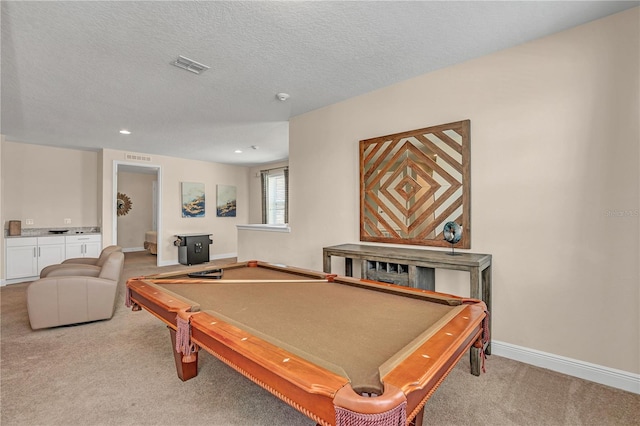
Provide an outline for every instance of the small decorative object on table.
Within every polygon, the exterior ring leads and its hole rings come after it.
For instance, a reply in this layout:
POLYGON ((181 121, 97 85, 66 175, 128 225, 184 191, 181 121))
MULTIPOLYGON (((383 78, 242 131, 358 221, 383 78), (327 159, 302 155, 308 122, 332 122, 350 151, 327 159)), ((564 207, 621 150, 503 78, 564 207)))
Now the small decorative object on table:
POLYGON ((451 255, 455 255, 454 249, 454 245, 460 241, 462 234, 462 227, 456 222, 451 221, 446 223, 445 224, 443 230, 444 239, 451 244, 451 255))

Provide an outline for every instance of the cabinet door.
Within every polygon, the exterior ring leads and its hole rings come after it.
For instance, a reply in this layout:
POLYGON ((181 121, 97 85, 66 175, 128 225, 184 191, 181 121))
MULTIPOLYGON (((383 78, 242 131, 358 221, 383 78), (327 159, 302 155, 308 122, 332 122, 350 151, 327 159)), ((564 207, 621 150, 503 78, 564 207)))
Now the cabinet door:
POLYGON ((66 248, 65 259, 76 258, 84 257, 84 243, 77 242, 79 243, 68 243, 66 244, 66 248))
POLYGON ((9 279, 38 276, 37 255, 37 245, 29 245, 25 246, 7 247, 6 258, 7 262, 6 269, 6 278, 9 279))
POLYGON ((83 257, 94 257, 96 258, 100 256, 101 250, 101 243, 99 242, 86 242, 84 245, 84 253, 83 257))
POLYGON ((38 275, 43 268, 49 265, 56 264, 60 264, 65 258, 65 244, 56 244, 54 245, 38 245, 38 275))

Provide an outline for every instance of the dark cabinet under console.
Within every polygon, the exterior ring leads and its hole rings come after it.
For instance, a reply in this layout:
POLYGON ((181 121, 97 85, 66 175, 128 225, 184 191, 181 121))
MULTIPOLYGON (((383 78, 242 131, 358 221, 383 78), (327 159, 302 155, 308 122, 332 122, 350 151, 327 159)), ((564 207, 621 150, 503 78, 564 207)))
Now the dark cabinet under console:
POLYGON ((176 239, 173 244, 178 247, 178 259, 180 264, 189 265, 199 264, 209 262, 209 245, 213 243, 210 237, 211 234, 184 234, 180 235, 176 235, 176 239))

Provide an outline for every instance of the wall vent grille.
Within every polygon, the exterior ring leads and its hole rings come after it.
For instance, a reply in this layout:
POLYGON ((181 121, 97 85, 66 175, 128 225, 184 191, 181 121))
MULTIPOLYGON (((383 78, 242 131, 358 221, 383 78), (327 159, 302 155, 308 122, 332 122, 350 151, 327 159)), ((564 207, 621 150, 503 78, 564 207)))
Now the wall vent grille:
POLYGON ((183 56, 179 56, 172 64, 173 65, 196 74, 200 74, 210 68, 205 65, 192 60, 183 56))
POLYGON ((124 157, 128 160, 140 161, 151 162, 151 157, 149 156, 137 154, 130 153, 126 153, 124 157))

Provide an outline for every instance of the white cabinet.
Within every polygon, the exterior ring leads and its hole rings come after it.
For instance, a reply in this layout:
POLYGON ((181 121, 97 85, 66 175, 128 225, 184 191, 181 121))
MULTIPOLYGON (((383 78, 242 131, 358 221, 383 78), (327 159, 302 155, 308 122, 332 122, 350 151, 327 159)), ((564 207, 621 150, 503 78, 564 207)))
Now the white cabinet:
POLYGON ((65 259, 65 241, 64 237, 26 237, 24 238, 10 238, 6 240, 6 278, 10 279, 31 277, 38 276, 41 270, 48 265, 60 263, 65 259))
POLYGON ((6 278, 9 279, 36 276, 38 271, 37 260, 37 237, 29 238, 11 238, 6 240, 6 278))
POLYGON ((102 248, 101 235, 81 235, 65 236, 66 242, 66 258, 95 257, 99 257, 102 248))
POLYGON ((65 238, 61 236, 55 237, 38 237, 38 276, 44 267, 54 264, 58 264, 66 259, 66 255, 65 238))

